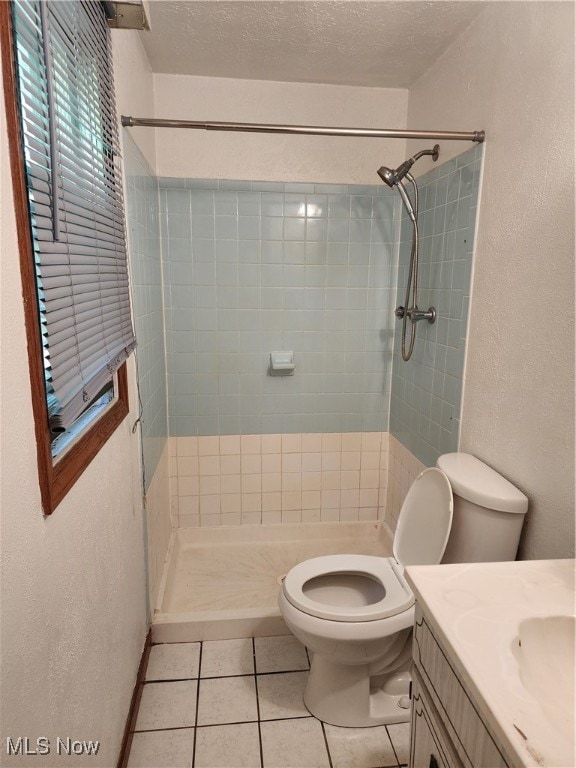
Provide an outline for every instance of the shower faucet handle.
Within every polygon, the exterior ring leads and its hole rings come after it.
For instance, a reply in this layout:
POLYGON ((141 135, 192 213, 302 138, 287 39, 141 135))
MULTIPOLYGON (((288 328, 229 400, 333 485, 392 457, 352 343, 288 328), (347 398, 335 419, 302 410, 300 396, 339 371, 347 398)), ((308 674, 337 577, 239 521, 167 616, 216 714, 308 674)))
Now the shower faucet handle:
POLYGON ((415 307, 408 309, 406 313, 410 319, 414 324, 422 320, 427 320, 431 324, 435 323, 436 317, 436 311, 435 307, 429 307, 428 311, 420 310, 416 305, 415 307))
POLYGON ((402 306, 398 306, 395 310, 395 316, 399 319, 403 319, 406 315, 414 324, 421 320, 426 320, 432 325, 436 319, 436 310, 434 307, 430 307, 427 311, 421 310, 416 306, 408 309, 402 306))
POLYGON ((406 310, 404 306, 397 306, 394 313, 397 319, 403 319, 406 313, 406 310))

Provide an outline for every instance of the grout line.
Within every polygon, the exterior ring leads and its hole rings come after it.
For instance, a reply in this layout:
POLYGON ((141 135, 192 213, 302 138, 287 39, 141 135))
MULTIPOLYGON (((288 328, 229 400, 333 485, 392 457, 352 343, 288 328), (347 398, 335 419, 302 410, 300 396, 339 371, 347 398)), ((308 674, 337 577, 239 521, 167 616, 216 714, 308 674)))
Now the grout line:
POLYGON ((201 642, 200 647, 198 663, 198 676, 197 685, 196 708, 194 730, 193 748, 192 757, 191 768, 194 768, 196 756, 197 731, 199 710, 200 694, 201 671, 203 648, 203 642, 201 642))
POLYGON ((316 719, 310 714, 303 715, 292 717, 287 717, 267 718, 259 721, 263 723, 274 722, 285 722, 289 720, 298 720, 309 719, 311 718, 316 719))
POLYGON ((258 679, 256 659, 256 653, 255 638, 252 637, 253 662, 256 699, 257 708, 258 726, 259 749, 260 753, 260 764, 261 768, 264 768, 263 750, 261 729, 258 684, 258 679))
POLYGON ((333 768, 333 765, 330 751, 327 736, 325 729, 325 723, 322 721, 320 721, 326 749, 329 763, 329 768, 333 768))
POLYGON ((397 766, 398 766, 402 765, 398 757, 398 756, 394 743, 394 741, 388 729, 388 725, 385 725, 386 731, 387 734, 391 744, 396 761, 397 766))
POLYGON ((286 718, 271 718, 259 721, 258 720, 238 721, 219 723, 211 723, 193 726, 175 726, 153 729, 144 729, 137 731, 132 732, 134 733, 151 733, 178 730, 186 730, 204 728, 216 728, 231 725, 239 725, 264 723, 273 722, 285 722, 292 720, 317 719, 312 716, 311 714, 286 718))
POLYGON ((146 685, 161 684, 179 682, 184 682, 198 680, 200 679, 196 676, 196 677, 169 678, 163 678, 146 680, 145 683, 146 685))
MULTIPOLYGON (((291 674, 309 671, 309 666, 308 668, 292 669, 285 670, 249 673, 230 674, 222 675, 212 675, 203 677, 197 679, 207 680, 211 680, 226 679, 240 677, 249 677, 255 674, 259 676, 266 676, 280 674, 291 674)), ((149 681, 152 682, 173 682, 177 679, 173 680, 169 679, 164 681, 165 680, 149 681)), ((182 678, 182 680, 193 679, 197 678, 182 678)))
POLYGON ((260 676, 266 676, 284 674, 290 674, 305 673, 309 671, 309 668, 305 668, 303 669, 296 669, 276 671, 267 672, 263 672, 257 673, 259 677, 260 676))
POLYGON ((168 727, 153 729, 145 729, 134 731, 134 734, 139 733, 152 733, 169 731, 178 730, 190 730, 195 728, 195 726, 172 726, 168 727))

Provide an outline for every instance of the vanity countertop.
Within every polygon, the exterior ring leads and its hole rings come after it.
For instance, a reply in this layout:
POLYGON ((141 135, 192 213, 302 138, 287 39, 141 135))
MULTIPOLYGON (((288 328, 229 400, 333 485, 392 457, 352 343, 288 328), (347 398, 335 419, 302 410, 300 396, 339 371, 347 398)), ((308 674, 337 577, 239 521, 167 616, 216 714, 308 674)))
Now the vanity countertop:
MULTIPOLYGON (((558 696, 532 695, 524 686, 519 669, 518 653, 526 653, 527 641, 520 650, 518 640, 520 623, 536 618, 560 617, 573 634, 573 617, 576 612, 575 577, 575 560, 543 560, 406 567, 405 574, 434 632, 451 657, 451 662, 473 697, 483 719, 499 741, 514 766, 574 767, 576 763, 574 735, 574 654, 571 642, 568 663, 560 663, 556 653, 543 653, 536 666, 540 679, 535 685, 543 684, 548 693, 558 690, 558 696), (559 706, 565 700, 568 706, 559 706)), ((548 632, 552 641, 556 643, 556 623, 550 623, 548 632)))

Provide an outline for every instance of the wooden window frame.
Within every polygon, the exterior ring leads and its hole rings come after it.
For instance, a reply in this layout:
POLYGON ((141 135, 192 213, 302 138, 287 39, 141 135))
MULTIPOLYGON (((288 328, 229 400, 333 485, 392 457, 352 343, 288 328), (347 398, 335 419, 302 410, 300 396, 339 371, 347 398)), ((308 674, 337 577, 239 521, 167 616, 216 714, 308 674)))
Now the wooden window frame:
POLYGON ((33 411, 37 450, 37 458, 42 507, 44 515, 50 515, 55 509, 128 414, 129 408, 126 362, 118 369, 115 401, 80 435, 71 448, 55 461, 52 456, 48 420, 39 314, 37 297, 32 232, 29 213, 24 156, 22 149, 18 104, 18 94, 15 61, 15 49, 11 13, 11 3, 0 1, 0 36, 8 141, 19 252, 33 411))

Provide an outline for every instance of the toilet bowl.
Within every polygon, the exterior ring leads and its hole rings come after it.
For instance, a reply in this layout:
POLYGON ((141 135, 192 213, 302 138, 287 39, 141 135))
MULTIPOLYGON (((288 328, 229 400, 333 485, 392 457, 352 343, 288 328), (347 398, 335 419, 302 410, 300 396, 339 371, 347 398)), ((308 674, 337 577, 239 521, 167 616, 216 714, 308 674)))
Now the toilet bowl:
POLYGON ((391 558, 357 555, 334 555, 315 558, 296 565, 284 579, 279 597, 280 610, 289 628, 314 654, 304 697, 305 704, 312 714, 329 724, 357 727, 407 721, 409 717, 408 701, 409 685, 410 638, 414 615, 414 596, 403 576, 404 566, 411 564, 439 563, 446 546, 452 520, 453 504, 450 482, 441 470, 432 468, 421 473, 410 488, 401 510, 391 558))
MULTIPOLYGON (((476 518, 481 517, 485 543, 477 558, 490 560, 492 538, 499 555, 504 552, 509 560, 515 557, 521 525, 527 506, 527 498, 506 480, 474 457, 463 454, 448 454, 437 463, 448 468, 450 477, 439 468, 426 469, 414 481, 402 505, 393 545, 393 558, 358 555, 332 555, 310 559, 295 566, 285 577, 279 595, 279 607, 287 626, 312 653, 311 667, 303 699, 309 711, 320 720, 337 726, 362 727, 403 722, 410 720, 409 701, 411 642, 415 598, 403 575, 405 565, 440 564, 449 541, 455 510, 464 509, 462 520, 456 526, 459 541, 465 537, 472 518, 474 532, 479 527, 476 518), (502 518, 509 543, 504 551, 499 547, 503 529, 502 518), (454 480, 463 499, 453 491, 454 480)), ((458 545, 453 545, 450 562, 457 562, 458 545)))

